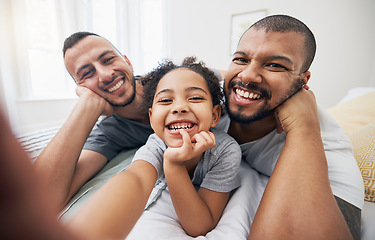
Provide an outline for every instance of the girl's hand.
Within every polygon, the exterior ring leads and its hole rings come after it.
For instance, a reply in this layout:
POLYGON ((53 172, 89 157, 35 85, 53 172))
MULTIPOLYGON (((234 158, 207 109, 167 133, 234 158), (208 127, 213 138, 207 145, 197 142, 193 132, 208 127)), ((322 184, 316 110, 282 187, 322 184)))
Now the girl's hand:
POLYGON ((176 148, 170 147, 165 151, 164 156, 164 161, 170 161, 174 163, 184 164, 186 162, 197 157, 201 157, 202 153, 207 150, 210 149, 216 145, 216 141, 215 137, 213 133, 209 131, 203 131, 196 134, 191 138, 188 133, 184 130, 180 130, 180 133, 182 136, 183 143, 181 147, 176 148))

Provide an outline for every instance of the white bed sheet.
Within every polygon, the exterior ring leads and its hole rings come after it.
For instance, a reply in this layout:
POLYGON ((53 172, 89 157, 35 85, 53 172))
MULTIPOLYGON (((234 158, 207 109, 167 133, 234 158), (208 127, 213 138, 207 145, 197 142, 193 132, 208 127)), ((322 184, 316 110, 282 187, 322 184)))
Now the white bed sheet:
POLYGON ((366 94, 371 92, 375 91, 375 87, 357 87, 349 90, 345 96, 338 102, 338 105, 348 101, 355 98, 366 94))

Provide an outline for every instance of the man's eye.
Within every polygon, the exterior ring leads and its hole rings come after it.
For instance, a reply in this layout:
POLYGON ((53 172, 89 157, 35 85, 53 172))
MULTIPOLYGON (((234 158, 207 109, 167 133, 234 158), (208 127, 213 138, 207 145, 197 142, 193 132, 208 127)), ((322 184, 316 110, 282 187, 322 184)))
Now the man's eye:
POLYGON ((111 62, 114 58, 115 57, 108 57, 110 58, 106 58, 103 62, 106 64, 111 62))
POLYGON ((275 63, 269 63, 271 64, 267 64, 266 66, 272 69, 279 70, 287 70, 287 68, 282 65, 275 63))
POLYGON ((95 70, 90 69, 90 70, 84 72, 81 78, 82 79, 84 79, 92 76, 94 71, 95 70))
POLYGON ((239 64, 244 64, 248 62, 248 60, 244 58, 240 57, 236 57, 232 59, 232 62, 239 64))

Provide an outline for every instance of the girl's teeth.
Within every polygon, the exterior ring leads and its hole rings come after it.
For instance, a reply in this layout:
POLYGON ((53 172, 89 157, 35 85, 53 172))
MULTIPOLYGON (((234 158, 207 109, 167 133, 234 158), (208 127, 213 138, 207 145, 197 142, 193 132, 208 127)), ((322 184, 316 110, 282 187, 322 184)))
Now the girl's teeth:
POLYGON ((186 124, 188 125, 184 124, 180 124, 182 125, 174 125, 169 127, 170 130, 175 130, 184 129, 188 129, 192 128, 192 124, 186 124))

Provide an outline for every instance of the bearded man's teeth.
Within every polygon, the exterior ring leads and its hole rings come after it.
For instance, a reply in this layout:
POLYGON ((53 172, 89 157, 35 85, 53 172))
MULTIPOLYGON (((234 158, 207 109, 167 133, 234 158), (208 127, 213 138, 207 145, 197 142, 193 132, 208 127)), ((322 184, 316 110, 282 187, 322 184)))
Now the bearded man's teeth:
POLYGON ((251 93, 250 92, 239 89, 236 89, 236 94, 244 98, 252 99, 255 100, 260 98, 261 96, 259 94, 251 93))
POLYGON ((113 92, 120 88, 123 84, 124 82, 124 80, 120 80, 117 84, 109 89, 108 88, 108 92, 112 93, 113 92))

